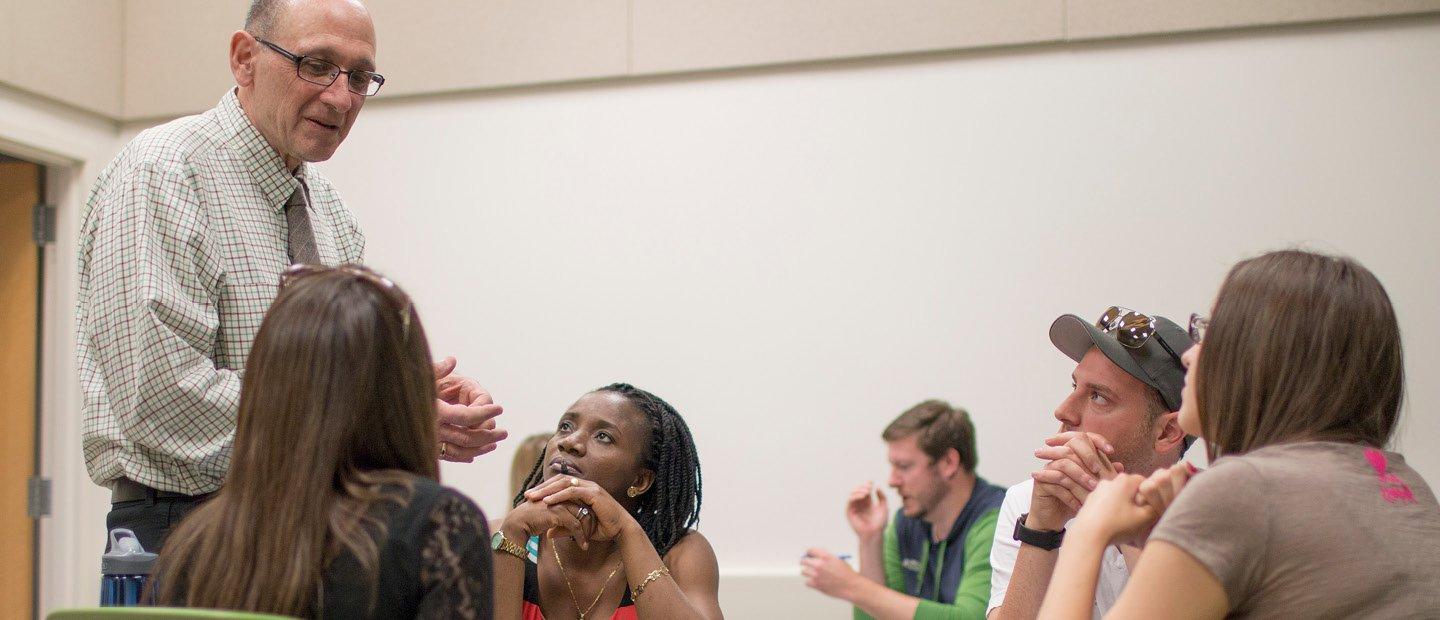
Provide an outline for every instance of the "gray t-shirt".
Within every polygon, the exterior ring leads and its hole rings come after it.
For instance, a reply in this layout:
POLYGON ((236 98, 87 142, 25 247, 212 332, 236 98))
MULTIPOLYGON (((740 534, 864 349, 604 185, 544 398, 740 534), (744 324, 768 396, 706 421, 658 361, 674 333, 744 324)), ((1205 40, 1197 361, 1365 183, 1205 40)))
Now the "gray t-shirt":
POLYGON ((1430 487, 1398 454, 1354 444, 1306 442, 1270 446, 1242 455, 1218 459, 1214 466, 1194 477, 1159 522, 1150 539, 1166 541, 1188 552, 1216 576, 1227 594, 1231 617, 1342 618, 1440 618, 1440 508, 1430 487))

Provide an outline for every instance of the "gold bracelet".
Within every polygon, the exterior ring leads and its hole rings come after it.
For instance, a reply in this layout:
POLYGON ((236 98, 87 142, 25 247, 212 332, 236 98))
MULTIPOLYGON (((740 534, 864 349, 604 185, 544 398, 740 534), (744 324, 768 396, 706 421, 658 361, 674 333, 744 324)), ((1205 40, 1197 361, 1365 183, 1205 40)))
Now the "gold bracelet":
POLYGON ((650 572, 646 577, 634 590, 632 596, 632 600, 637 600, 649 584, 663 575, 671 575, 667 567, 662 567, 650 572))

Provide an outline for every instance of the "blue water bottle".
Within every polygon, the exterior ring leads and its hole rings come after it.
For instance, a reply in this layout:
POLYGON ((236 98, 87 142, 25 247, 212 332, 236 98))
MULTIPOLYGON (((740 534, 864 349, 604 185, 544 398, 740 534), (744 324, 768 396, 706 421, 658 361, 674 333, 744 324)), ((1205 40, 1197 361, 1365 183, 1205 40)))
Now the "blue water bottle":
POLYGON ((157 555, 145 551, 139 541, 130 529, 117 528, 109 532, 110 551, 102 555, 102 575, 100 601, 100 606, 133 606, 142 604, 142 595, 157 555))

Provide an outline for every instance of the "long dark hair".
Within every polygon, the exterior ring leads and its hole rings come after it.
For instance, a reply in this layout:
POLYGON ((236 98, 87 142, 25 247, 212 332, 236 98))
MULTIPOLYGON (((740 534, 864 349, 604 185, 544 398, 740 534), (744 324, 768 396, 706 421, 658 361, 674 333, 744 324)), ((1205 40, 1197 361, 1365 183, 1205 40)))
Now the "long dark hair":
POLYGON ((1197 410, 1212 459, 1225 454, 1238 454, 1271 444, 1309 440, 1342 441, 1384 447, 1396 428, 1404 389, 1403 356, 1398 322, 1386 291, 1374 274, 1352 259, 1286 249, 1243 261, 1233 267, 1218 293, 1196 372, 1197 410))
MULTIPOLYGON (((646 417, 651 432, 642 464, 655 473, 654 482, 649 491, 639 496, 633 514, 659 555, 664 556, 698 521, 702 498, 702 474, 697 452, 690 430, 682 417, 669 403, 649 392, 625 383, 614 383, 598 389, 594 392, 610 392, 622 395, 646 417)), ((542 449, 513 504, 517 506, 524 501, 523 492, 543 481, 545 454, 542 449)))
POLYGON ((242 382, 232 463, 222 489, 181 523, 166 543, 157 566, 160 603, 305 616, 318 614, 326 565, 343 551, 353 554, 373 584, 377 573, 378 549, 385 536, 384 523, 371 511, 380 502, 405 503, 415 475, 438 480, 435 386, 426 337, 408 297, 393 284, 361 266, 344 266, 332 269, 315 268, 284 285, 259 328, 242 382))

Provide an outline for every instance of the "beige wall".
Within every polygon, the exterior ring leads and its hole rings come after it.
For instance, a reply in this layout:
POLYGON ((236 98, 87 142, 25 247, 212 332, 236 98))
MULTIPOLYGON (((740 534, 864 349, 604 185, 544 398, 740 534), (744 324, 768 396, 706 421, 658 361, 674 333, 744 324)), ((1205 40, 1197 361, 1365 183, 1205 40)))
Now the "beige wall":
POLYGON ((125 37, 123 60, 124 79, 123 118, 128 119, 179 116, 212 107, 234 82, 228 68, 228 43, 230 34, 242 27, 248 0, 125 0, 125 11, 122 26, 125 37))
MULTIPOLYGON (((390 97, 916 53, 1411 14, 1440 11, 1440 0, 1229 0, 1206 2, 1179 0, 837 0, 737 0, 725 3, 700 0, 369 0, 378 25, 381 68, 390 80, 381 96, 390 97)), ((242 22, 247 0, 0 0, 0 81, 120 120, 173 117, 209 108, 231 83, 225 60, 228 37, 242 22)))
MULTIPOLYGON (((1440 0, 1316 0, 1193 2, 1178 0, 865 0, 739 0, 719 3, 707 0, 369 0, 378 27, 381 68, 389 80, 381 98, 587 80, 606 79, 1010 45, 1054 43, 1075 40, 1357 18, 1440 11, 1440 0)), ((126 0, 126 54, 125 119, 172 116, 207 109, 230 82, 223 63, 224 40, 243 13, 244 0, 126 0), (189 63, 167 67, 164 54, 188 50, 189 63), (151 38, 163 44, 144 45, 151 38)))
POLYGON ((1071 40, 1093 39, 1191 31, 1241 28, 1249 26, 1355 19, 1436 11, 1440 6, 1428 0, 1106 0, 1066 0, 1067 38, 1071 40))
POLYGON ((122 61, 122 44, 121 20, 124 0, 0 0, 0 82, 111 118, 121 118, 122 61))

